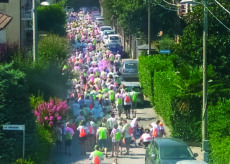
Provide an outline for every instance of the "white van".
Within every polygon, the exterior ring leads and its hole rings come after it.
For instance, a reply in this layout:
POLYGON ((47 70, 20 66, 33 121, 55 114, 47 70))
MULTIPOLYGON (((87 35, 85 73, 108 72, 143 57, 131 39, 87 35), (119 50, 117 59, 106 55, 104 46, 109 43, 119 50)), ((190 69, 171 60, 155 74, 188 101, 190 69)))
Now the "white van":
POLYGON ((104 25, 104 18, 100 16, 97 16, 95 20, 96 23, 101 26, 104 25))

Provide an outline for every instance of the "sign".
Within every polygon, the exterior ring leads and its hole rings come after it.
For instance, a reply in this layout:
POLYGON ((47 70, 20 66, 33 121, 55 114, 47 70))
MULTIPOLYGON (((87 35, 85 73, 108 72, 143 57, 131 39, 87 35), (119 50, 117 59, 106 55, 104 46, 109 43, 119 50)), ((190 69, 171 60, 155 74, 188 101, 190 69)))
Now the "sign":
POLYGON ((25 130, 25 125, 3 125, 3 130, 25 130))
POLYGON ((160 53, 164 54, 168 54, 172 52, 169 50, 160 50, 160 53))
POLYGON ((25 152, 25 125, 3 125, 3 130, 22 130, 23 132, 23 147, 22 152, 23 150, 22 155, 24 160, 25 152))

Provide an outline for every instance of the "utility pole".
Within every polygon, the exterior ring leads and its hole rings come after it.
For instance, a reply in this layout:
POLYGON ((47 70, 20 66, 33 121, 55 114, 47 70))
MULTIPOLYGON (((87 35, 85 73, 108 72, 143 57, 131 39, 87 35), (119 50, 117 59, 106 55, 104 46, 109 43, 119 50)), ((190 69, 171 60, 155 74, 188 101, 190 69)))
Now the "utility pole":
POLYGON ((203 38, 203 103, 202 120, 202 138, 203 142, 202 147, 204 155, 204 161, 208 162, 209 154, 208 155, 209 148, 207 132, 208 128, 207 107, 207 87, 208 89, 207 82, 207 48, 208 30, 208 12, 206 8, 207 2, 207 0, 205 0, 204 5, 204 21, 203 38))
POLYGON ((33 2, 33 7, 32 5, 33 9, 33 61, 36 62, 37 58, 37 2, 36 0, 32 0, 33 2))
POLYGON ((151 20, 150 22, 151 16, 151 5, 150 1, 152 0, 148 0, 148 55, 150 55, 151 49, 151 39, 150 35, 151 31, 150 27, 152 26, 150 26, 151 20))

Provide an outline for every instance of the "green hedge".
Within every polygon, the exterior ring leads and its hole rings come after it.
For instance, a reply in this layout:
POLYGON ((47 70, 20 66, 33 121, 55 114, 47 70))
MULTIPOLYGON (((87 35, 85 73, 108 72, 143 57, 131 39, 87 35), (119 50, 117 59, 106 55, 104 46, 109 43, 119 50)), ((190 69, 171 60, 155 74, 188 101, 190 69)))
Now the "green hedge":
POLYGON ((220 99, 216 105, 210 105, 208 108, 208 135, 210 139, 210 144, 211 152, 210 157, 211 155, 211 160, 213 164, 225 164, 229 163, 230 159, 230 118, 230 100, 224 99, 220 99))
POLYGON ((26 129, 25 130, 25 155, 33 156, 35 153, 36 147, 38 147, 39 141, 36 131, 35 119, 30 107, 29 102, 29 94, 25 79, 25 75, 22 71, 12 69, 12 65, 8 64, 4 66, 0 65, 0 143, 1 147, 0 152, 0 163, 6 164, 16 160, 17 159, 22 157, 22 131, 3 131, 1 127, 5 124, 14 124, 25 125, 26 129))
POLYGON ((192 70, 186 69, 188 71, 184 72, 185 68, 174 68, 174 62, 178 57, 174 55, 163 55, 145 56, 143 55, 139 57, 139 76, 142 88, 143 87, 144 95, 148 96, 153 106, 155 111, 163 118, 165 123, 170 127, 171 131, 171 135, 175 137, 181 138, 187 141, 201 141, 201 103, 200 90, 201 80, 200 76, 202 75, 199 69, 192 70))

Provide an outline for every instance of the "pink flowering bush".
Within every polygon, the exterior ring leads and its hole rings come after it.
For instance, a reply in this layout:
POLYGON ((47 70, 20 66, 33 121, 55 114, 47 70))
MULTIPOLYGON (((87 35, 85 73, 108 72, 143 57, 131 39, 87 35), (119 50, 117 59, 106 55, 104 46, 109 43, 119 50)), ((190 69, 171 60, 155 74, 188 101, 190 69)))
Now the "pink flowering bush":
POLYGON ((55 126, 58 121, 62 121, 60 120, 65 116, 66 112, 69 108, 66 101, 63 101, 59 99, 55 98, 51 98, 49 102, 42 102, 37 108, 34 112, 35 115, 37 119, 37 122, 45 126, 49 126, 50 127, 55 126))

